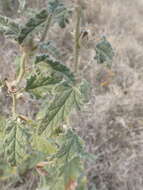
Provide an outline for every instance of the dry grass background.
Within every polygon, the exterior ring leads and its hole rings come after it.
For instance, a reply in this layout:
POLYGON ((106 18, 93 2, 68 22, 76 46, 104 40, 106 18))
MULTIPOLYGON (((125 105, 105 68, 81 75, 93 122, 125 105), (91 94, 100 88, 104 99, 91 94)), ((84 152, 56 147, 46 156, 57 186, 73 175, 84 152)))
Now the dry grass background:
MULTIPOLYGON (((94 153, 97 157, 96 162, 91 164, 87 163, 87 173, 90 181, 89 188, 91 190, 92 184, 96 184, 97 190, 143 190, 143 61, 143 4, 143 0, 82 0, 81 3, 85 8, 85 26, 90 30, 92 43, 88 49, 84 48, 82 49, 80 62, 81 62, 81 68, 86 65, 89 64, 86 74, 82 73, 92 84, 92 95, 90 101, 86 106, 83 112, 73 116, 73 125, 86 142, 87 151, 94 153), (92 60, 94 55, 94 47, 97 41, 102 35, 106 35, 108 40, 110 41, 116 53, 111 69, 113 73, 109 80, 109 84, 106 86, 101 86, 101 83, 108 77, 107 69, 102 65, 97 65, 95 61, 92 60), (93 39, 95 40, 95 44, 93 43, 93 39)), ((1 38, 0 57, 0 77, 4 77, 6 76, 13 77, 14 70, 12 61, 18 53, 17 48, 10 43, 1 38)), ((72 24, 64 32, 59 29, 55 32, 51 31, 48 37, 52 39, 58 40, 58 45, 64 53, 63 60, 66 64, 72 64, 72 60, 71 56, 72 50, 71 37, 68 32, 72 30, 72 24)), ((11 101, 9 97, 5 97, 5 93, 1 91, 0 112, 7 114, 9 113, 9 105, 11 101)), ((29 116, 35 108, 34 102, 30 99, 30 106, 28 106, 29 100, 25 103, 21 102, 25 113, 29 116)), ((66 2, 70 3, 73 1, 66 0, 66 2)), ((22 189, 27 190, 26 186, 22 189)))

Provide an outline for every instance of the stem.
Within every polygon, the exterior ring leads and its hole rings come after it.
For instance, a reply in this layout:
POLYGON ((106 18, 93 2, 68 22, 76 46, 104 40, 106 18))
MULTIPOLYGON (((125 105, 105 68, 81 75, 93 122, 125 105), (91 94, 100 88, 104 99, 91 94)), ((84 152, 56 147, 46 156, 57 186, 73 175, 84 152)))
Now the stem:
POLYGON ((49 30, 52 19, 52 15, 51 13, 48 17, 45 28, 41 37, 40 42, 43 42, 45 40, 48 30, 49 30))
POLYGON ((13 93, 12 96, 12 115, 14 119, 16 115, 16 94, 13 93))
POLYGON ((78 68, 79 57, 80 43, 79 45, 80 32, 80 28, 81 14, 81 9, 78 5, 78 7, 76 7, 76 25, 75 36, 75 40, 74 55, 74 71, 77 72, 78 68))
MULTIPOLYGON (((16 80, 15 85, 17 87, 21 81, 25 73, 25 66, 27 57, 27 53, 23 52, 21 59, 20 69, 19 74, 16 80)), ((12 114, 14 119, 16 116, 16 106, 17 102, 16 101, 16 97, 17 93, 12 92, 12 114)))
POLYGON ((20 85, 19 84, 21 81, 25 73, 25 66, 27 57, 27 53, 23 52, 23 54, 21 60, 20 71, 16 81, 16 85, 20 85))

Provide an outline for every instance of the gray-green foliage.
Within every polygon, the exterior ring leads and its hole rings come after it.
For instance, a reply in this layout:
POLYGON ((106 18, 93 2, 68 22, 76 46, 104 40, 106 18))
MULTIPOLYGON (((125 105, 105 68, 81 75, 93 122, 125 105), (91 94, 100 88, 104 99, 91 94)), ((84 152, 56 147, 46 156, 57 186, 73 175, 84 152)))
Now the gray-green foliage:
MULTIPOLYGON (((40 187, 51 190, 62 190, 69 189, 72 182, 79 190, 84 190, 86 186, 86 179, 84 173, 84 160, 89 156, 85 151, 84 144, 80 137, 70 127, 70 117, 73 112, 80 109, 89 99, 90 84, 84 79, 82 79, 76 74, 66 65, 59 60, 54 58, 60 51, 55 47, 51 41, 45 42, 39 39, 39 35, 43 37, 41 30, 45 30, 47 21, 50 14, 50 28, 57 22, 62 29, 69 23, 69 18, 71 11, 66 5, 57 0, 50 0, 48 3, 48 7, 41 10, 35 14, 24 24, 19 24, 6 17, 0 16, 0 29, 3 33, 3 34, 11 36, 20 46, 29 63, 30 71, 29 73, 22 73, 22 77, 25 77, 26 81, 25 87, 21 89, 18 83, 18 92, 9 92, 15 102, 17 101, 19 91, 29 93, 37 97, 37 105, 39 105, 39 109, 33 119, 22 116, 18 113, 13 100, 13 117, 6 120, 6 124, 0 126, 0 140, 3 149, 0 154, 4 155, 4 160, 11 166, 16 167, 21 175, 34 168, 36 168, 38 172, 37 164, 41 161, 46 161, 47 164, 41 168, 48 173, 41 176, 42 179, 40 187), (35 42, 35 37, 39 40, 35 42), (32 45, 32 50, 28 47, 32 45)), ((21 69, 21 62, 18 57, 18 72, 17 77, 21 69)), ((26 1, 22 1, 21 8, 23 11, 26 1)), ((22 70, 26 72, 22 66, 22 70)))
MULTIPOLYGON (((53 21, 57 23, 63 28, 66 26, 66 23, 69 23, 69 19, 68 21, 70 11, 61 3, 57 0, 53 0, 55 1, 51 1, 48 3, 48 7, 46 10, 46 8, 41 10, 30 18, 24 25, 21 25, 13 21, 9 18, 8 17, 0 16, 0 31, 6 35, 7 35, 13 38, 20 44, 22 44, 27 37, 38 27, 45 23, 48 18, 48 17, 51 13, 53 16, 53 21)), ((26 3, 24 2, 26 1, 22 1, 20 4, 21 8, 23 9, 26 3)))
POLYGON ((67 26, 65 25, 69 23, 69 18, 71 14, 71 10, 69 9, 62 3, 58 0, 50 0, 48 4, 48 11, 51 13, 55 15, 55 19, 54 19, 56 23, 58 23, 61 28, 65 28, 67 26))
POLYGON ((23 43, 24 40, 27 36, 28 35, 38 26, 42 24, 44 22, 45 22, 48 16, 48 13, 46 9, 44 9, 42 10, 32 18, 28 20, 28 22, 22 27, 20 32, 17 38, 17 40, 19 44, 23 43))
POLYGON ((20 164, 26 157, 28 152, 27 151, 29 144, 28 146, 29 139, 28 128, 27 130, 25 126, 24 128, 24 125, 15 120, 11 119, 7 121, 5 128, 5 135, 4 142, 5 156, 6 160, 11 164, 9 165, 15 166, 20 164))
POLYGON ((39 134, 43 133, 46 129, 50 131, 49 127, 53 129, 57 127, 60 127, 60 125, 65 123, 67 122, 67 118, 69 118, 69 115, 73 109, 73 108, 77 108, 79 109, 81 104, 83 103, 84 95, 81 91, 80 86, 81 88, 81 85, 77 86, 73 86, 68 84, 65 82, 63 82, 63 83, 56 87, 55 91, 56 91, 55 95, 53 99, 50 103, 45 114, 44 118, 43 118, 39 127, 39 134))
POLYGON ((70 181, 73 182, 80 181, 80 183, 76 185, 79 190, 82 185, 82 190, 84 190, 84 189, 86 182, 84 174, 83 161, 81 159, 85 153, 83 141, 75 133, 72 129, 68 129, 65 133, 60 136, 60 141, 58 141, 58 146, 60 147, 58 151, 52 155, 48 157, 48 161, 55 164, 50 164, 45 167, 46 170, 51 172, 50 173, 46 178, 47 183, 45 187, 46 188, 50 187, 49 188, 50 190, 54 189, 55 190, 61 189, 65 189, 70 182, 70 181), (83 173, 83 175, 80 174, 83 173))
POLYGON ((54 57, 59 57, 61 55, 60 51, 56 46, 56 44, 52 41, 48 41, 46 42, 40 43, 39 48, 40 51, 43 52, 41 51, 47 52, 54 57))
POLYGON ((97 44, 95 49, 96 51, 96 55, 95 59, 96 59, 98 64, 102 64, 106 62, 112 62, 113 56, 114 56, 114 52, 112 47, 110 43, 107 41, 106 37, 103 37, 97 44))
POLYGON ((47 76, 43 76, 43 75, 39 73, 40 74, 36 74, 29 77, 31 78, 27 79, 26 91, 38 88, 38 87, 42 87, 50 85, 54 85, 58 83, 59 81, 59 79, 57 78, 47 76))
POLYGON ((7 36, 15 38, 19 33, 20 29, 20 26, 15 22, 11 19, 7 17, 3 16, 0 15, 0 29, 1 33, 3 33, 7 36))
POLYGON ((63 64, 58 61, 57 61, 47 54, 44 54, 36 56, 35 64, 38 65, 36 64, 42 63, 46 63, 46 65, 50 67, 51 69, 52 67, 52 70, 57 72, 61 74, 62 76, 67 78, 72 81, 74 81, 74 76, 73 74, 67 66, 63 64))

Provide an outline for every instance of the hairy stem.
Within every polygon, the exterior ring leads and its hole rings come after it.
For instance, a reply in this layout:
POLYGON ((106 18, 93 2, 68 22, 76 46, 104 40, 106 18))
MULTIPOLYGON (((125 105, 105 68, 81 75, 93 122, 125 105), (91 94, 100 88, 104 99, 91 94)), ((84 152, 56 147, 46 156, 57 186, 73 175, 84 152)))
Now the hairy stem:
POLYGON ((21 58, 21 61, 19 74, 16 80, 16 86, 19 85, 19 84, 21 81, 25 73, 25 68, 27 57, 27 53, 23 52, 23 54, 21 58))
MULTIPOLYGON (((27 53, 25 52, 24 51, 21 58, 20 69, 19 74, 16 80, 14 86, 15 84, 15 88, 17 88, 21 81, 25 73, 25 66, 27 58, 27 53)), ((16 92, 12 92, 12 114, 14 119, 16 116, 16 106, 17 102, 16 101, 16 97, 17 93, 16 92)))
POLYGON ((48 17, 45 28, 41 37, 40 42, 43 42, 45 40, 46 36, 51 24, 52 19, 52 15, 51 13, 48 17))
POLYGON ((12 96, 12 115, 14 119, 16 115, 16 94, 13 93, 12 96))
POLYGON ((78 5, 78 7, 76 7, 76 23, 75 36, 75 40, 74 55, 74 71, 77 72, 78 68, 79 57, 80 43, 79 45, 80 32, 80 28, 81 14, 81 9, 78 5))

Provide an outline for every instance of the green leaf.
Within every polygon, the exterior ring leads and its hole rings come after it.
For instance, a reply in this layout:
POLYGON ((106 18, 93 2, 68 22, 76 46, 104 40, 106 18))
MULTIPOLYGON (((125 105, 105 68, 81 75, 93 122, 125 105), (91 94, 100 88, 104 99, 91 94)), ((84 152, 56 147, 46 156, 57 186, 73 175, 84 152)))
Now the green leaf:
POLYGON ((83 157, 81 156, 85 154, 84 147, 84 143, 78 135, 70 129, 68 129, 68 130, 64 136, 63 135, 62 143, 61 143, 59 151, 53 156, 59 158, 65 157, 67 161, 70 160, 71 157, 76 156, 83 157))
POLYGON ((79 157, 74 157, 73 159, 66 163, 66 165, 64 165, 64 171, 63 169, 64 176, 65 186, 69 186, 67 185, 71 182, 70 181, 76 182, 76 181, 80 175, 83 169, 82 166, 81 161, 79 157))
POLYGON ((27 157, 22 163, 23 164, 21 164, 17 167, 18 173, 22 176, 29 170, 33 169, 37 164, 38 163, 46 159, 46 155, 44 153, 36 151, 33 151, 29 153, 27 157))
POLYGON ((70 11, 67 9, 63 7, 60 11, 59 13, 59 9, 57 15, 55 16, 55 20, 59 25, 61 28, 65 28, 67 23, 68 25, 69 23, 69 18, 71 15, 71 11, 70 11))
POLYGON ((53 129, 62 125, 62 123, 66 122, 69 115, 73 109, 73 108, 77 107, 79 108, 81 104, 82 94, 81 94, 79 89, 75 87, 70 86, 66 84, 62 85, 60 85, 57 87, 57 91, 58 91, 54 98, 51 102, 48 107, 47 112, 41 122, 39 129, 39 134, 41 134, 47 129, 45 128, 49 128, 53 129))
POLYGON ((62 64, 58 61, 54 60, 53 58, 46 54, 42 54, 42 55, 37 56, 35 62, 35 64, 41 63, 42 62, 47 64, 47 66, 50 66, 54 71, 58 72, 64 76, 65 77, 71 80, 72 81, 76 80, 74 79, 74 75, 73 74, 70 70, 66 65, 62 64))
POLYGON ((82 100, 84 103, 87 103, 89 100, 90 99, 91 85, 87 80, 83 79, 79 85, 80 91, 83 96, 81 97, 83 97, 82 100))
POLYGON ((61 28, 65 28, 67 26, 65 25, 69 23, 69 19, 71 15, 71 10, 70 10, 62 3, 58 0, 50 0, 48 4, 48 11, 53 14, 55 15, 54 19, 56 23, 58 23, 61 28))
POLYGON ((32 90, 39 87, 42 87, 50 85, 54 85, 58 83, 59 83, 60 79, 59 81, 59 78, 57 78, 46 76, 48 77, 41 75, 43 74, 35 75, 37 74, 30 76, 30 77, 28 80, 27 78, 26 91, 32 90))
POLYGON ((51 144, 50 140, 45 137, 37 136, 39 135, 34 135, 33 137, 33 141, 32 145, 33 143, 33 148, 37 149, 35 150, 41 152, 47 155, 55 153, 57 150, 56 146, 52 143, 51 144))
POLYGON ((56 11, 59 6, 64 5, 60 3, 59 0, 50 0, 48 3, 48 12, 53 13, 56 11))
POLYGON ((49 52, 52 56, 57 57, 61 56, 60 55, 59 49, 58 49, 53 41, 49 41, 47 42, 41 43, 39 46, 40 51, 44 51, 49 52))
POLYGON ((26 37, 30 34, 31 34, 34 29, 46 21, 48 17, 48 11, 45 9, 42 10, 33 17, 29 19, 27 23, 23 26, 17 39, 18 43, 21 44, 22 44, 26 37))
POLYGON ((16 38, 17 34, 18 35, 20 31, 20 26, 11 19, 7 17, 0 15, 0 31, 6 35, 6 36, 16 38))
POLYGON ((96 45, 96 50, 95 48, 96 54, 95 60, 96 59, 98 64, 102 64, 106 62, 112 62, 113 56, 114 56, 114 52, 111 45, 107 40, 106 37, 103 37, 100 42, 96 45))
POLYGON ((27 154, 29 140, 29 136, 28 129, 24 128, 26 127, 24 126, 16 121, 17 120, 8 120, 6 125, 5 134, 4 144, 5 152, 5 156, 6 160, 11 164, 9 165, 15 166, 21 163, 26 158, 27 154))

